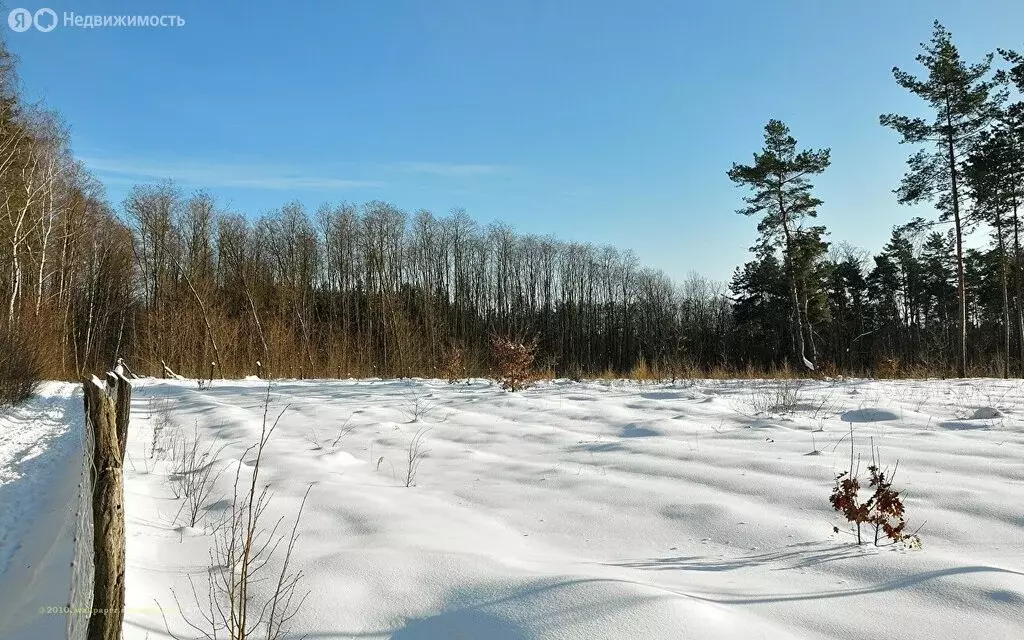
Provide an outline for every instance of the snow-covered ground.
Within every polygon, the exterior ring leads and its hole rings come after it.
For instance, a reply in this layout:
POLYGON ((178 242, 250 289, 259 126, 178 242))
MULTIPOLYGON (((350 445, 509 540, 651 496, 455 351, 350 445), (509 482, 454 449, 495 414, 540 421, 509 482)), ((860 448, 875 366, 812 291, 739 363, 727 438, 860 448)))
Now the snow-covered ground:
POLYGON ((59 611, 67 602, 72 573, 71 564, 79 481, 82 470, 82 403, 80 387, 74 384, 50 382, 41 386, 38 396, 19 406, 0 408, 0 638, 9 639, 63 638, 67 621, 59 611))
MULTIPOLYGON (((271 418, 288 406, 263 458, 261 476, 275 493, 265 519, 288 527, 308 486, 313 485, 303 514, 294 561, 309 597, 291 626, 297 637, 417 640, 485 639, 718 638, 862 638, 883 635, 909 639, 1024 638, 1024 383, 1015 380, 807 382, 794 398, 788 383, 765 381, 699 381, 668 385, 625 382, 552 382, 512 395, 483 380, 454 386, 438 381, 280 381, 271 388, 271 418), (851 423, 863 472, 872 441, 889 467, 899 461, 895 488, 903 490, 911 530, 919 527, 923 547, 857 545, 827 501, 836 473, 848 467, 851 423), (409 443, 419 432, 427 452, 412 488, 405 487, 409 443), (772 409, 782 397, 792 410, 772 409)), ((239 463, 246 474, 252 461, 243 452, 259 438, 267 389, 262 381, 217 381, 206 390, 189 381, 140 380, 136 384, 127 471, 127 639, 166 638, 162 607, 173 632, 191 638, 181 614, 197 619, 189 576, 204 596, 213 523, 221 520, 239 463), (196 430, 218 452, 216 489, 197 527, 185 527, 168 482, 170 434, 196 430)), ((5 496, 0 524, 11 531, 5 496)), ((63 388, 50 386, 47 397, 62 397, 63 388)), ((3 601, 12 585, 0 578, 3 601)))

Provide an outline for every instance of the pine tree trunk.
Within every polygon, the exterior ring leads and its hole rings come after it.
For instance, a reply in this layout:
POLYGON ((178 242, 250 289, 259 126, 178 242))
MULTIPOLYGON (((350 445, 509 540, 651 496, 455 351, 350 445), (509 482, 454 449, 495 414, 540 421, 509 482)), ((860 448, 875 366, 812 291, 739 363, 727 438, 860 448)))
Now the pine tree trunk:
MULTIPOLYGON (((798 371, 806 367, 806 363, 802 316, 794 264, 792 258, 792 238, 784 213, 783 227, 785 235, 786 249, 785 263, 790 286, 793 320, 794 325, 793 332, 796 341, 795 350, 794 365, 798 371)), ((780 207, 782 206, 780 197, 780 207)))
POLYGON ((803 298, 801 307, 804 313, 803 320, 803 325, 806 329, 807 333, 806 338, 806 344, 809 348, 811 356, 811 362, 817 364, 818 356, 813 334, 813 330, 810 318, 809 307, 809 296, 807 292, 806 280, 803 280, 801 289, 803 293, 803 298))
POLYGON ((959 338, 960 346, 959 377, 967 378, 967 326, 965 272, 963 254, 962 228, 959 205, 958 177, 953 137, 948 135, 947 139, 948 151, 948 160, 950 164, 951 191, 955 233, 957 263, 959 320, 959 338))
POLYGON ((1010 334, 1009 301, 1007 277, 1005 243, 1004 243, 1002 219, 998 211, 996 211, 996 230, 998 242, 1000 275, 1001 281, 1003 312, 1004 349, 1003 372, 1003 378, 1008 380, 1009 376, 1010 343, 1011 341, 1010 334))
POLYGON ((1018 203, 1014 198, 1013 207, 1014 239, 1015 261, 1015 279, 1016 306, 1019 344, 1019 374, 1024 376, 1024 286, 1022 286, 1022 270, 1020 237, 1019 228, 1018 203))

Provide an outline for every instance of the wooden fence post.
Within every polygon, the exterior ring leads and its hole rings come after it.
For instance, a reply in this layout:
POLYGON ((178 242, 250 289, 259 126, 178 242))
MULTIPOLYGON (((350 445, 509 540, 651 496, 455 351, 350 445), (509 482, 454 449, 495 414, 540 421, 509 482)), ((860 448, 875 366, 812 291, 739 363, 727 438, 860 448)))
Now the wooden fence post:
POLYGON ((123 465, 126 448, 127 432, 130 417, 130 408, 132 387, 130 382, 125 376, 112 372, 107 373, 107 383, 108 389, 114 391, 116 416, 117 434, 121 461, 123 465))
POLYGON ((94 581, 93 600, 87 635, 87 640, 120 640, 124 614, 125 538, 123 499, 123 463, 130 409, 131 385, 123 376, 111 373, 107 375, 112 387, 108 389, 99 378, 86 379, 83 385, 87 428, 93 429, 95 445, 92 476, 94 543, 94 581))

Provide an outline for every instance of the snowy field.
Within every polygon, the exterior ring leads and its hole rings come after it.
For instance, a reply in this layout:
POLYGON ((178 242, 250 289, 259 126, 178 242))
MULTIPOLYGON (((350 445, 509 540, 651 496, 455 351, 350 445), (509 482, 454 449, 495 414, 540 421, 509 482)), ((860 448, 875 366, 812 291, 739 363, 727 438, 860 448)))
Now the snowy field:
MULTIPOLYGON (((265 518, 289 527, 305 491, 311 484, 293 560, 310 595, 292 625, 295 637, 424 640, 486 639, 795 638, 1024 639, 1024 382, 974 381, 818 382, 705 381, 665 384, 556 381, 513 395, 484 380, 452 386, 440 381, 282 381, 272 385, 270 417, 287 408, 264 454, 260 475, 275 493, 265 518), (873 441, 887 467, 899 462, 895 488, 903 490, 910 530, 919 530, 923 545, 858 546, 828 500, 835 475, 849 465, 851 423, 864 476, 873 441), (406 488, 408 447, 418 432, 426 451, 412 487, 406 488)), ((236 471, 252 468, 245 449, 259 439, 267 390, 263 381, 217 381, 206 390, 189 381, 137 380, 126 465, 127 563, 126 639, 167 638, 158 603, 175 635, 193 637, 181 616, 197 618, 189 576, 204 596, 213 522, 222 521, 236 471), (195 527, 186 527, 170 484, 169 442, 194 430, 217 452, 215 488, 195 527)), ((69 385, 50 384, 29 408, 0 416, 0 589, 0 637, 19 637, 13 621, 28 605, 10 606, 23 570, 12 561, 29 553, 20 542, 59 516, 39 510, 75 488, 62 488, 76 436, 63 422, 81 422, 80 395, 69 385)))

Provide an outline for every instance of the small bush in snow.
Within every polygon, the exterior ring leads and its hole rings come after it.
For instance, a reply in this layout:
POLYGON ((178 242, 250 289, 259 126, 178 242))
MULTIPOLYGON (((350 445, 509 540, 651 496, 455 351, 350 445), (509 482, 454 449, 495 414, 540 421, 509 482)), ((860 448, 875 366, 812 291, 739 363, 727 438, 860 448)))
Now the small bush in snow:
POLYGON ((650 366, 645 357, 640 357, 630 372, 628 377, 632 380, 639 381, 651 381, 658 380, 660 377, 657 371, 650 366))
POLYGON ((750 400, 750 405, 755 414, 776 414, 791 413, 797 409, 800 403, 801 382, 797 380, 778 380, 754 389, 751 393, 750 400))
MULTIPOLYGON (((284 518, 275 520, 264 514, 272 499, 271 487, 260 478, 261 464, 267 444, 288 406, 284 408, 273 423, 269 422, 270 387, 268 387, 264 408, 262 428, 259 440, 245 450, 242 457, 248 463, 236 465, 233 492, 229 512, 224 522, 214 530, 209 568, 204 572, 207 586, 204 594, 189 575, 188 581, 195 607, 186 609, 173 588, 171 592, 177 609, 195 637, 211 640, 281 640, 289 635, 289 623, 298 613, 309 593, 299 589, 304 574, 292 566, 300 521, 312 484, 303 495, 290 531, 279 532, 284 518), (249 479, 243 477, 243 469, 248 469, 249 479)), ((179 640, 172 632, 164 610, 160 607, 167 635, 179 640)))
MULTIPOLYGON (((410 487, 415 485, 419 467, 423 459, 429 451, 424 446, 424 438, 429 429, 421 429, 415 434, 410 443, 408 451, 406 476, 405 479, 405 487, 410 487)), ((378 460, 378 469, 381 462, 378 460)))
POLYGON ((492 347, 498 382, 505 389, 509 391, 518 391, 526 388, 529 383, 537 346, 536 340, 526 342, 506 337, 497 337, 492 340, 492 347))
POLYGON ((841 472, 836 476, 834 488, 830 497, 830 502, 835 510, 843 514, 855 527, 858 543, 862 543, 862 525, 874 526, 874 543, 877 547, 882 534, 893 542, 907 541, 911 546, 919 546, 920 542, 916 535, 906 535, 905 509, 900 493, 892 488, 895 469, 891 475, 876 462, 874 452, 872 454, 872 464, 868 467, 869 475, 869 488, 873 489, 872 495, 862 502, 859 493, 862 487, 854 467, 853 448, 853 434, 851 425, 851 465, 849 470, 841 472))
MULTIPOLYGON (((843 471, 836 476, 834 488, 830 497, 830 502, 835 510, 841 513, 847 520, 855 525, 858 544, 862 544, 861 528, 868 520, 869 505, 859 502, 860 480, 848 471, 843 471)), ((834 527, 835 532, 839 531, 838 527, 834 527)))
POLYGON ((468 377, 466 371, 464 350, 458 347, 451 347, 443 354, 441 359, 440 374, 442 378, 447 380, 449 384, 454 384, 468 377))
POLYGON ((421 394, 414 391, 408 395, 400 408, 401 412, 406 416, 408 423, 416 423, 426 418, 431 417, 437 408, 437 401, 430 396, 433 394, 421 394))
POLYGON ((846 471, 841 472, 837 477, 830 501, 834 509, 844 515, 848 521, 855 525, 859 545, 862 543, 861 526, 865 524, 875 527, 874 542, 877 546, 882 534, 894 542, 903 541, 909 537, 905 533, 906 523, 904 506, 899 492, 892 489, 892 481, 886 477, 886 472, 875 465, 869 466, 869 487, 874 489, 873 495, 861 503, 858 495, 861 488, 859 479, 846 471))
POLYGON ((875 543, 877 546, 881 531, 894 542, 903 540, 906 523, 904 516, 904 507, 899 492, 892 489, 892 481, 886 478, 886 472, 874 464, 869 467, 870 481, 869 486, 875 489, 874 494, 870 500, 871 506, 871 513, 868 521, 875 526, 875 543))
POLYGON ((200 515, 210 498, 219 472, 215 469, 217 465, 219 450, 215 450, 212 444, 204 444, 199 434, 197 426, 191 435, 181 434, 175 448, 176 458, 174 468, 169 478, 172 490, 176 497, 185 498, 175 519, 184 514, 185 524, 191 527, 196 526, 200 515))

